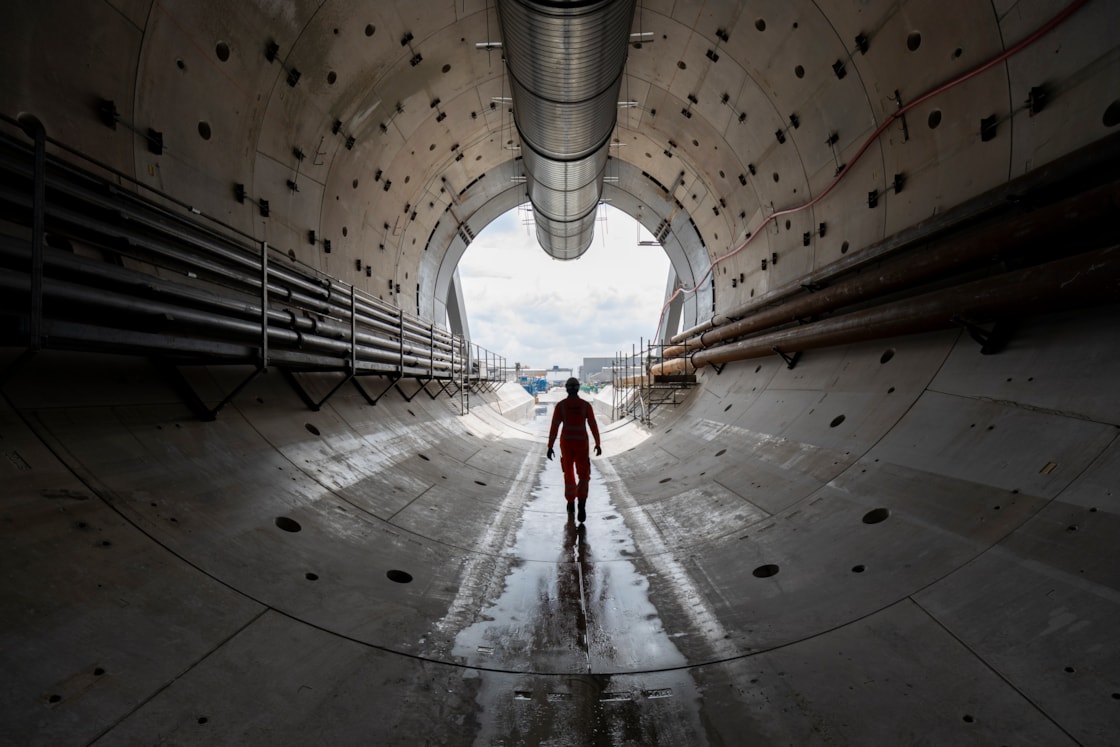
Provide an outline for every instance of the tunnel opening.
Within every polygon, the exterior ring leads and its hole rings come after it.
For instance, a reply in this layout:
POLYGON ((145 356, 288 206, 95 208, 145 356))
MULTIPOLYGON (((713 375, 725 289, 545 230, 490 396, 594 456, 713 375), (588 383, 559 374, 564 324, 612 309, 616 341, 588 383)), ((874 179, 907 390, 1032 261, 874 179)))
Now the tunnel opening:
MULTIPOLYGON (((529 369, 565 368, 578 376, 585 358, 612 358, 636 344, 642 338, 651 339, 666 298, 668 275, 671 271, 670 260, 651 234, 631 217, 606 204, 600 204, 596 240, 578 260, 562 262, 534 250, 531 222, 524 208, 511 209, 482 229, 459 261, 462 290, 473 339, 529 369)), ((602 383, 601 370, 583 372, 584 384, 593 374, 602 383)))
MULTIPOLYGON (((978 194, 1004 216, 989 235, 1038 239, 1033 251, 986 254, 977 275, 1053 268, 999 329, 971 315, 942 314, 936 329, 897 328, 793 351, 784 337, 702 367, 688 406, 603 429, 604 458, 593 460, 591 511, 582 530, 570 528, 540 430, 510 421, 498 383, 478 376, 451 398, 435 367, 464 368, 431 326, 446 295, 417 257, 475 239, 470 223, 522 199, 507 181, 500 66, 486 35, 496 21, 487 3, 423 17, 423 4, 287 4, 280 19, 262 2, 214 19, 175 2, 144 8, 73 2, 18 9, 0 47, 10 63, 0 99, 33 139, 42 124, 126 172, 168 188, 166 211, 121 217, 125 235, 90 245, 78 233, 119 221, 121 184, 98 187, 95 215, 50 199, 45 247, 45 327, 35 329, 31 159, 2 174, 0 376, 0 533, 7 549, 0 631, 9 734, 23 742, 354 742, 769 744, 969 743, 1110 744, 1118 729, 1120 653, 1115 640, 1120 457, 1115 285, 1103 284, 1092 305, 1049 308, 1047 291, 1115 261, 1115 189, 1102 182, 1091 232, 1081 204, 1057 205, 1079 178, 1023 190, 1008 177, 1059 172, 1057 157, 1090 143, 1102 170, 1112 157, 1100 129, 1116 127, 1114 4, 1071 2, 1054 43, 962 83, 930 109, 913 97, 1028 34, 1026 14, 918 1, 850 10, 812 2, 745 17, 736 3, 710 2, 697 20, 644 3, 635 19, 620 134, 633 164, 603 196, 658 207, 657 240, 686 224, 699 260, 800 200, 849 164, 865 130, 890 125, 873 156, 807 218, 784 214, 711 277, 711 293, 691 322, 726 328, 729 346, 767 318, 807 338, 833 305, 773 305, 776 296, 827 297, 858 286, 841 272, 917 233, 918 250, 960 195, 978 194), (132 274, 139 224, 166 224, 176 214, 235 214, 252 241, 230 260, 241 269, 227 294, 205 293, 194 260, 132 274), (228 358, 199 361, 196 331, 220 328, 228 358), (108 59, 78 80, 64 69, 82 54, 108 59), (1044 263, 1082 248, 1095 252, 1074 269, 1044 263), (84 95, 63 98, 43 77, 74 82, 84 95), (235 305, 238 324, 193 312, 235 305), (88 103, 113 97, 124 113, 88 103), (112 303, 104 319, 80 312, 112 303), (282 31, 262 53, 263 32, 282 31)), ((721 332, 702 329, 685 336, 712 347, 721 332)), ((881 268, 871 261, 851 271, 866 280, 881 268)), ((890 301, 908 301, 908 290, 879 288, 890 301)), ((957 235, 939 249, 958 256, 957 235)))

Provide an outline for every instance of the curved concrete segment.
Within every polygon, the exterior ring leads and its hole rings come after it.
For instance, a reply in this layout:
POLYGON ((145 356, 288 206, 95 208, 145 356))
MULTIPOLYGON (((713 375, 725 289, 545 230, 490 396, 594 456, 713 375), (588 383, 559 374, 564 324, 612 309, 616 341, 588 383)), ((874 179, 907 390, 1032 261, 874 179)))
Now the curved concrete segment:
POLYGON ((426 366, 403 357, 428 350, 427 373, 500 369, 493 353, 460 362, 434 326, 470 327, 453 280, 459 259, 488 223, 524 202, 525 183, 494 3, 475 0, 127 0, 15 1, 0 10, 0 687, 0 744, 683 745, 1113 745, 1120 741, 1120 486, 1120 288, 1098 261, 1116 252, 1120 129, 1120 4, 1112 0, 641 1, 633 21, 603 196, 654 234, 689 293, 675 299, 681 322, 715 363, 748 353, 766 357, 703 367, 683 404, 657 408, 651 423, 605 423, 586 523, 567 519, 557 464, 544 458, 548 409, 512 385, 469 399, 417 390, 426 366), (373 406, 340 373, 407 375, 373 406), (1051 304, 1082 270, 1098 295, 1051 304), (994 321, 1007 343, 982 349, 971 333, 994 321), (983 297, 979 319, 955 306, 968 293, 983 297), (871 317, 897 338, 865 341, 871 317), (142 356, 172 350, 181 368, 142 356), (221 414, 203 423, 195 397, 221 414), (248 378, 254 362, 268 360, 270 373, 248 378), (791 369, 774 349, 801 354, 791 369))
MULTIPOLYGON (((280 377, 261 377, 212 423, 194 421, 169 385, 143 360, 43 353, 10 369, 3 420, 6 542, 3 651, 7 729, 21 742, 136 743, 167 736, 177 743, 330 741, 376 743, 740 743, 746 734, 763 743, 930 743, 1109 744, 1116 730, 1120 647, 1111 636, 1120 600, 1113 547, 1118 506, 1120 395, 1091 383, 1120 378, 1120 355, 1096 343, 1120 321, 1113 312, 1039 319, 1000 355, 984 357, 967 334, 946 333, 816 352, 790 370, 780 359, 744 362, 706 375, 687 403, 648 432, 633 422, 604 429, 604 458, 595 460, 588 521, 580 527, 565 517, 558 466, 543 459, 544 416, 519 427, 479 403, 463 418, 446 398, 386 398, 374 408, 344 390, 319 412, 307 411, 280 377)), ((238 381, 237 370, 194 370, 190 378, 205 400, 216 401, 238 381)), ((327 376, 302 377, 311 390, 333 386, 327 376)))

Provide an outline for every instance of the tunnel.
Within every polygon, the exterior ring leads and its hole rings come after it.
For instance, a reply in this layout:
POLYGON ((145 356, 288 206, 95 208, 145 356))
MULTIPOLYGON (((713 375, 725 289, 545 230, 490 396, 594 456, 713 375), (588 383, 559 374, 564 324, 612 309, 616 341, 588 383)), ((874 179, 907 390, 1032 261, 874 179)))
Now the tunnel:
MULTIPOLYGON (((595 91, 610 134, 597 156, 598 196, 645 226, 672 264, 665 301, 680 323, 649 319, 657 349, 594 401, 604 453, 592 460, 586 522, 566 516, 560 468, 545 457, 552 396, 535 401, 510 376, 511 361, 473 342, 456 266, 483 227, 530 200, 521 115, 506 56, 538 53, 543 85, 577 42, 535 47, 533 35, 503 39, 503 12, 580 12, 621 3, 452 0, 15 0, 0 23, 0 569, 0 743, 16 745, 1116 745, 1120 731, 1120 256, 1120 4, 1106 0, 862 0, 639 0, 633 5, 620 79, 595 91), (673 388, 673 401, 651 406, 659 386, 673 388)), ((558 149, 547 154, 560 165, 587 154, 558 149)))

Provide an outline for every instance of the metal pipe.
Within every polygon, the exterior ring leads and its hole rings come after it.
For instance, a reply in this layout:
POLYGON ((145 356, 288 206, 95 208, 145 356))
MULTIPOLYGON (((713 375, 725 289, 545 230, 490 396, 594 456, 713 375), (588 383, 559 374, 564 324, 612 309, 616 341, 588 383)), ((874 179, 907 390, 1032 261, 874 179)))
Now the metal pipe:
POLYGON ((520 137, 528 198, 532 205, 538 242, 552 257, 565 260, 580 257, 591 244, 596 210, 601 197, 611 135, 616 124, 618 95, 627 54, 635 0, 574 0, 564 3, 530 0, 498 0, 497 6, 517 130, 520 137))
MULTIPOLYGON (((82 285, 101 283, 103 288, 118 287, 127 295, 140 298, 157 296, 176 308, 192 307, 235 316, 248 321, 261 319, 261 305, 166 280, 140 272, 79 257, 57 250, 48 248, 45 257, 46 267, 79 279, 84 278, 82 285)), ((349 334, 343 323, 295 315, 289 311, 267 309, 268 326, 286 327, 305 335, 309 334, 337 340, 345 340, 349 334)), ((28 255, 25 245, 0 236, 0 258, 10 258, 16 265, 28 255)), ((397 349, 398 341, 355 330, 357 341, 367 346, 397 349)), ((415 356, 421 351, 416 346, 405 344, 406 352, 415 356)), ((452 356, 436 353, 436 361, 451 362, 452 356)))
POLYGON ((31 230, 33 242, 0 235, 0 266, 7 266, 0 283, 0 305, 51 330, 66 329, 83 348, 105 344, 115 348, 173 350, 186 354, 244 358, 252 347, 262 359, 323 368, 372 371, 380 361, 403 375, 450 376, 470 370, 460 359, 470 349, 448 332, 358 293, 355 288, 325 276, 309 276, 297 268, 270 261, 266 242, 253 245, 192 224, 191 219, 178 217, 68 165, 50 162, 50 169, 28 166, 33 150, 0 138, 0 167, 18 179, 0 186, 0 204, 19 224, 31 227, 44 201, 33 199, 36 170, 44 193, 55 196, 42 212, 41 231, 31 230), (52 249, 33 239, 47 230, 144 261, 196 279, 191 285, 52 249), (32 278, 53 270, 54 276, 42 280, 48 319, 23 305, 37 296, 32 278), (273 308, 280 302, 293 308, 273 308))
POLYGON ((34 351, 41 349, 43 306, 43 285, 44 273, 43 260, 45 241, 46 164, 45 147, 46 130, 38 119, 32 118, 22 123, 25 129, 34 138, 34 174, 32 198, 33 207, 31 257, 31 303, 29 323, 30 349, 34 351))
MULTIPOLYGON (((259 251, 256 258, 237 243, 227 247, 208 240, 201 245, 214 259, 178 247, 161 238, 59 206, 52 205, 49 215, 53 218, 105 237, 122 238, 134 246, 179 263, 197 274, 208 273, 225 282, 232 280, 259 296, 261 287, 259 251), (252 272, 239 272, 234 267, 255 268, 252 272), (228 260, 233 266, 225 264, 220 260, 228 260)), ((329 279, 318 282, 304 278, 290 269, 271 265, 269 269, 268 292, 317 312, 332 314, 345 319, 349 310, 345 301, 349 294, 348 287, 329 279), (312 294, 291 289, 293 285, 312 294)), ((51 182, 51 190, 61 190, 69 196, 120 214, 132 223, 141 224, 160 230, 168 228, 160 222, 146 218, 134 209, 125 210, 102 193, 51 182)), ((379 316, 393 326, 384 326, 385 331, 396 331, 396 315, 393 309, 383 311, 363 301, 358 304, 364 312, 379 316)), ((0 187, 0 197, 14 204, 32 207, 24 193, 0 187)), ((405 329, 417 340, 428 337, 426 327, 420 323, 406 318, 405 329)), ((440 329, 436 346, 446 352, 450 350, 449 338, 440 329)), ((178 231, 171 237, 191 241, 193 237, 178 231)), ((118 199, 128 195, 113 190, 118 199)), ((206 234, 211 240, 221 238, 206 234)), ((146 257, 136 257, 144 261, 151 261, 146 257)))
POLYGON ((267 241, 262 241, 260 257, 261 289, 261 346, 260 361, 261 369, 267 371, 269 361, 268 338, 268 253, 269 247, 267 241))
MULTIPOLYGON (((224 281, 232 280, 246 288, 261 293, 261 258, 255 261, 257 277, 241 273, 168 244, 158 238, 136 235, 129 232, 129 240, 135 243, 142 241, 147 249, 154 249, 162 257, 174 259, 197 270, 205 268, 208 272, 224 281)), ((326 291, 318 299, 295 292, 281 284, 267 282, 267 289, 279 293, 285 300, 297 303, 319 313, 333 313, 342 318, 346 316, 345 307, 335 305, 333 300, 328 300, 326 291)), ((88 218, 69 209, 52 209, 51 214, 64 219, 69 223, 90 229, 111 232, 116 228, 113 224, 88 218)), ((419 322, 405 321, 406 338, 416 342, 427 341, 426 329, 419 322)), ((267 274, 270 279, 285 274, 277 271, 273 264, 267 267, 267 274)), ((380 325, 386 332, 397 333, 398 324, 380 325)), ((449 352, 449 346, 441 340, 437 345, 444 352, 449 352)), ((317 287, 305 281, 304 287, 317 287)), ((382 312, 381 316, 392 319, 388 314, 382 312)), ((260 314, 258 305, 255 312, 260 314)))
POLYGON ((1114 246, 887 304, 697 352, 687 357, 667 361, 655 368, 655 375, 690 373, 703 366, 772 355, 777 350, 788 353, 902 335, 922 333, 955 326, 963 320, 977 322, 1011 314, 1026 314, 1117 301, 1120 297, 1120 249, 1114 246))
POLYGON ((664 357, 670 358, 764 329, 793 322, 862 302, 966 269, 1011 249, 1020 249, 1027 245, 1040 245, 1063 233, 1071 221, 1077 221, 1081 236, 1110 230, 1113 217, 1120 209, 1120 182, 1115 182, 1024 214, 1010 227, 1003 223, 985 226, 962 237, 952 237, 929 246, 921 246, 921 251, 885 261, 881 266, 775 307, 759 310, 740 320, 714 327, 665 350, 664 357))
MULTIPOLYGON (((209 312, 164 302, 127 296, 122 294, 53 279, 46 279, 44 286, 45 296, 53 301, 79 304, 88 308, 127 314, 134 323, 154 317, 162 317, 169 326, 190 326, 230 335, 248 341, 260 341, 261 329, 260 321, 242 320, 209 312)), ((412 347, 394 347, 391 341, 366 335, 359 335, 359 340, 375 343, 359 346, 359 357, 363 360, 372 360, 408 366, 427 368, 433 366, 443 371, 450 368, 450 363, 442 360, 429 363, 424 355, 417 355, 412 347)), ((299 349, 313 348, 334 354, 338 357, 347 357, 350 351, 346 340, 330 338, 293 329, 268 326, 269 344, 299 349)), ((6 273, 0 276, 0 288, 5 288, 12 294, 29 292, 29 276, 18 273, 6 273)))
POLYGON ((713 315, 710 319, 674 335, 669 341, 677 345, 710 329, 744 317, 764 307, 802 293, 806 285, 830 284, 840 277, 925 242, 943 238, 949 232, 983 219, 1021 220, 1055 195, 1073 194, 1093 185, 1113 180, 1120 165, 1120 133, 1115 133, 1041 166, 1013 180, 858 251, 852 252, 815 273, 807 274, 733 309, 713 315))

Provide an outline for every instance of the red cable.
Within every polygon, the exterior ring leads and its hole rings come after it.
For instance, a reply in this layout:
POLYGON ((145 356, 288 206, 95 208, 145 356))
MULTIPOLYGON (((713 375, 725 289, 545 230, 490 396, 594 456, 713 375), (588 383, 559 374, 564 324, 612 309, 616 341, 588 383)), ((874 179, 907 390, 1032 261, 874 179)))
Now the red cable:
POLYGON ((748 246, 770 222, 782 216, 802 211, 815 205, 831 192, 848 173, 869 148, 889 126, 911 109, 983 73, 1022 51, 1050 32, 1090 0, 1075 0, 1064 9, 1032 33, 989 61, 927 92, 890 114, 863 144, 854 156, 816 197, 801 205, 777 211, 768 216, 740 246, 714 260, 699 281, 692 288, 678 287, 663 306, 657 327, 659 332, 667 308, 681 293, 692 294, 701 286, 719 263, 737 254, 748 246))

